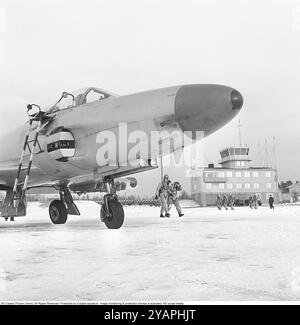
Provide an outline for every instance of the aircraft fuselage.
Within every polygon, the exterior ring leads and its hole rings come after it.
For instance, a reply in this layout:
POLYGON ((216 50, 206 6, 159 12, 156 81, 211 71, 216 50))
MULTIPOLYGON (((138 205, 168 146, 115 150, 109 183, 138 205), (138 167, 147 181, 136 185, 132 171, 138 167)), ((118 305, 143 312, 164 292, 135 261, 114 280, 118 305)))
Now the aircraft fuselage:
MULTIPOLYGON (((235 90, 229 87, 216 85, 189 85, 187 86, 178 86, 143 92, 135 94, 117 97, 113 96, 104 99, 81 105, 60 110, 54 113, 55 119, 40 133, 39 142, 42 151, 35 155, 32 172, 30 177, 29 186, 37 186, 41 184, 60 182, 66 184, 73 180, 79 184, 98 179, 105 175, 120 173, 125 175, 133 173, 137 169, 131 166, 120 168, 115 168, 105 165, 101 165, 97 159, 97 154, 102 144, 98 142, 102 132, 112 132, 117 140, 118 147, 120 135, 120 123, 126 123, 128 134, 137 131, 143 131, 150 139, 152 131, 203 131, 206 136, 214 132, 226 124, 239 112, 243 102, 241 95, 235 90), (59 127, 71 131, 75 141, 75 155, 67 161, 58 161, 52 157, 48 147, 50 134, 59 127)), ((10 187, 13 185, 27 127, 25 124, 0 139, 0 184, 10 187)), ((122 158, 116 149, 116 164, 122 163, 122 158)), ((24 158, 30 157, 28 150, 24 158)), ((157 158, 149 156, 140 158, 157 158)))

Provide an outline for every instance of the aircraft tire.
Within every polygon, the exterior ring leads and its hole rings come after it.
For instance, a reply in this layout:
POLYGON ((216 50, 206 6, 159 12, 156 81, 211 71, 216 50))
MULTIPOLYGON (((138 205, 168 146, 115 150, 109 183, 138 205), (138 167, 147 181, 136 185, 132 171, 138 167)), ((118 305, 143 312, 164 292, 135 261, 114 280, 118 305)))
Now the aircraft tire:
POLYGON ((64 204, 61 200, 56 200, 52 201, 49 207, 49 215, 51 220, 53 224, 65 224, 67 221, 68 215, 67 210, 64 204))
POLYGON ((109 217, 104 217, 105 215, 105 209, 104 205, 102 205, 101 212, 101 218, 105 224, 108 229, 117 229, 121 228, 124 222, 124 212, 123 207, 119 201, 115 200, 109 200, 108 203, 110 215, 109 217))

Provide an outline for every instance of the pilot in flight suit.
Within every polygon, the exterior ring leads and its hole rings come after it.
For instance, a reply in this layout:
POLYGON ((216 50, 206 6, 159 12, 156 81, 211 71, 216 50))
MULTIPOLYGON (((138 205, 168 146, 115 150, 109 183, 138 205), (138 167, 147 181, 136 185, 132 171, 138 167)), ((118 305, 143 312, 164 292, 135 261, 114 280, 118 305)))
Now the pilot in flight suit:
POLYGON ((157 186, 156 194, 155 198, 158 199, 159 197, 161 204, 160 217, 162 218, 166 217, 169 218, 170 216, 168 209, 168 204, 169 190, 170 192, 169 185, 169 177, 168 175, 164 175, 164 177, 163 181, 159 183, 158 188, 157 186))
POLYGON ((222 208, 222 199, 220 194, 218 194, 217 197, 216 205, 219 210, 223 209, 222 208))
POLYGON ((182 212, 181 206, 180 206, 178 198, 178 191, 181 191, 182 189, 182 188, 179 182, 174 182, 174 183, 170 185, 169 200, 171 204, 173 203, 176 208, 177 211, 180 218, 181 217, 185 215, 182 212))

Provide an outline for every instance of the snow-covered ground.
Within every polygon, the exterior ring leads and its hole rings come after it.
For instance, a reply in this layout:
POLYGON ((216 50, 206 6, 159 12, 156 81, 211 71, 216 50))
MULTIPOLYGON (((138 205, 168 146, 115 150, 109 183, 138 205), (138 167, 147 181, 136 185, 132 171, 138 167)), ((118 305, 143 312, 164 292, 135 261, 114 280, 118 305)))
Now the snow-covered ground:
POLYGON ((19 219, 14 224, 0 220, 0 300, 48 300, 153 301, 253 300, 300 300, 300 206, 281 206, 272 211, 265 207, 255 211, 245 208, 238 208, 233 211, 219 211, 214 208, 185 208, 185 218, 179 219, 174 211, 171 219, 159 219, 159 208, 143 207, 125 207, 126 220, 122 230, 108 230, 99 220, 99 206, 92 202, 78 202, 82 216, 71 216, 67 224, 57 226, 50 224, 47 209, 36 202, 29 205, 28 217, 19 219))

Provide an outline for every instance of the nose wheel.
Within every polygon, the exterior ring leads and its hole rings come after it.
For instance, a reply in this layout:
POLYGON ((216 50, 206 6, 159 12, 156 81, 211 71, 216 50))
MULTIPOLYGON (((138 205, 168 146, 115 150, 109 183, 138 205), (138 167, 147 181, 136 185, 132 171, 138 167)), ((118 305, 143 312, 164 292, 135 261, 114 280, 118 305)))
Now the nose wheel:
POLYGON ((114 180, 110 178, 106 178, 102 180, 105 182, 107 189, 107 193, 109 193, 104 196, 104 202, 101 208, 100 214, 101 220, 101 221, 105 223, 106 227, 110 229, 117 229, 121 228, 124 222, 124 211, 123 207, 119 201, 116 192, 115 183, 114 185, 114 180))
POLYGON ((108 199, 107 203, 104 203, 101 208, 101 221, 105 223, 106 227, 110 229, 117 229, 121 228, 124 222, 124 210, 120 202, 113 198, 109 199, 108 197, 105 199, 108 199), (107 211, 107 207, 108 205, 108 209, 107 211))

